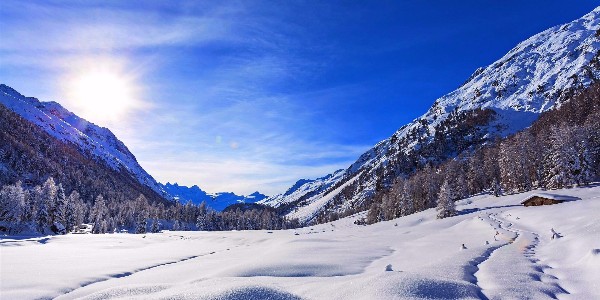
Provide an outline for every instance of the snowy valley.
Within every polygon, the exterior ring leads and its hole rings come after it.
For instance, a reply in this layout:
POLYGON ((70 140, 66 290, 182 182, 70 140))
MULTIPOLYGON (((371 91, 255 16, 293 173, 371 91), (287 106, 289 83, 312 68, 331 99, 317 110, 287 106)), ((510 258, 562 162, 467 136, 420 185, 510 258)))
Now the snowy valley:
MULTIPOLYGON (((457 89, 435 100, 429 110, 362 154, 352 165, 318 178, 267 182, 297 182, 279 195, 267 196, 259 192, 241 195, 231 192, 209 193, 199 187, 157 182, 138 162, 133 153, 110 130, 87 121, 54 102, 43 102, 23 95, 7 85, 0 84, 0 299, 451 299, 600 299, 600 7, 574 21, 550 28, 522 42, 497 61, 478 70, 457 89)), ((219 134, 209 148, 246 159, 239 143, 225 144, 219 134)), ((254 164, 214 164, 249 175, 254 164)))
POLYGON ((3 238, 0 244, 2 264, 1 299, 47 298, 66 299, 160 298, 181 299, 428 299, 598 299, 600 294, 597 284, 600 279, 600 224, 597 219, 600 208, 600 186, 590 186, 563 190, 537 191, 500 197, 480 195, 457 202, 458 216, 438 220, 434 209, 367 226, 353 224, 361 214, 330 223, 292 230, 270 231, 189 232, 164 231, 158 234, 69 235, 32 238, 3 238), (524 207, 519 203, 533 193, 541 193, 571 196, 574 200, 549 206, 524 207), (561 236, 553 239, 553 231, 561 236))

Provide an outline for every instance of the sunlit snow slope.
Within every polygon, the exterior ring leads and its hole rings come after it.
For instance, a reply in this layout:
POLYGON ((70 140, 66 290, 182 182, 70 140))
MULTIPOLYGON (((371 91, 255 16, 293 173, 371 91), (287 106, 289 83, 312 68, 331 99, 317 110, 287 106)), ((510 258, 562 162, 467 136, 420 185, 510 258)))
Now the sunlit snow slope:
POLYGON ((349 207, 357 207, 376 190, 378 185, 384 186, 400 175, 409 173, 427 162, 438 162, 455 156, 458 152, 478 146, 499 136, 503 137, 525 128, 538 118, 539 114, 555 107, 579 89, 586 87, 600 76, 600 7, 588 14, 570 23, 553 27, 522 42, 497 61, 487 67, 478 69, 464 84, 454 91, 437 99, 425 114, 402 127, 389 138, 379 143, 365 153, 353 164, 344 171, 292 187, 294 193, 289 192, 266 199, 263 203, 276 207, 289 206, 288 213, 327 197, 331 201, 325 202, 319 210, 309 209, 305 215, 293 214, 306 222, 314 221, 317 214, 325 211, 342 212, 349 207), (338 190, 340 185, 351 180, 355 183, 338 190), (315 192, 313 186, 328 186, 315 192))
POLYGON ((166 195, 162 188, 138 163, 135 157, 129 150, 109 129, 98 126, 81 118, 65 109, 59 104, 55 102, 42 102, 35 98, 25 97, 10 87, 0 83, 0 103, 29 121, 38 126, 52 136, 62 141, 75 144, 84 155, 103 162, 115 171, 125 171, 142 184, 149 187, 162 196, 166 195))
POLYGON ((600 186, 545 192, 576 197, 573 201, 543 207, 523 207, 518 203, 536 191, 496 198, 488 194, 458 201, 459 215, 441 220, 435 218, 436 212, 432 209, 390 221, 365 226, 353 225, 356 216, 334 222, 296 230, 224 232, 170 232, 142 235, 123 234, 51 236, 38 238, 17 238, 4 237, 0 239, 0 299, 56 298, 61 299, 161 298, 178 299, 483 299, 600 299, 600 223, 597 218, 600 207, 600 186), (563 236, 552 240, 552 230, 563 236))

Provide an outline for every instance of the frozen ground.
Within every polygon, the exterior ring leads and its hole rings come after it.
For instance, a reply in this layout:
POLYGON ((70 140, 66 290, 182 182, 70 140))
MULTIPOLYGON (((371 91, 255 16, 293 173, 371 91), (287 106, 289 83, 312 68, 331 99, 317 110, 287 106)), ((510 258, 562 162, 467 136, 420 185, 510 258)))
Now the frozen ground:
POLYGON ((353 225, 355 217, 303 229, 283 231, 211 232, 168 232, 144 235, 115 234, 111 235, 73 235, 30 238, 15 238, 5 237, 0 239, 0 299, 56 298, 61 299, 157 298, 182 299, 412 299, 416 298, 527 299, 600 299, 600 186, 554 191, 550 193, 575 196, 581 200, 543 207, 523 207, 517 204, 531 193, 501 197, 479 196, 461 201, 458 207, 462 212, 459 216, 442 220, 435 220, 435 211, 430 210, 398 219, 369 226, 353 225), (552 239, 551 228, 560 234, 562 238, 552 239), (393 271, 385 271, 388 264, 393 271))

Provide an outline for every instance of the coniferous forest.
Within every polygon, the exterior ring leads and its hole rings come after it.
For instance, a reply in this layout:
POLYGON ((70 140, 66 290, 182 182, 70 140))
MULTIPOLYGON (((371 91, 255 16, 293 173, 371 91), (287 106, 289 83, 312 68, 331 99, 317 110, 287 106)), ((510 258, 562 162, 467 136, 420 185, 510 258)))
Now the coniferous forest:
MULTIPOLYGON (((409 176, 397 178, 393 184, 375 195, 368 205, 368 214, 365 223, 373 223, 391 219, 436 207, 439 212, 438 217, 443 218, 455 214, 453 206, 454 201, 482 193, 492 193, 497 196, 528 191, 535 189, 557 189, 585 185, 598 180, 600 176, 600 83, 595 83, 563 104, 558 108, 545 113, 527 129, 501 140, 497 140, 474 151, 465 151, 457 157, 439 165, 428 165, 409 176)), ((327 219, 327 215, 323 215, 320 220, 327 219)))
POLYGON ((169 204, 149 202, 141 193, 136 199, 118 200, 104 197, 100 194, 93 199, 85 199, 76 191, 66 192, 61 184, 56 184, 51 176, 41 185, 25 188, 21 182, 4 186, 0 191, 0 225, 5 232, 14 234, 19 233, 57 233, 62 234, 77 230, 80 225, 89 223, 93 233, 105 233, 124 232, 135 233, 158 232, 164 229, 175 230, 201 230, 205 231, 228 230, 285 229, 298 227, 297 222, 280 217, 271 208, 255 205, 248 209, 237 207, 220 212, 208 208, 204 202, 197 206, 189 202, 183 204, 177 201, 169 204))

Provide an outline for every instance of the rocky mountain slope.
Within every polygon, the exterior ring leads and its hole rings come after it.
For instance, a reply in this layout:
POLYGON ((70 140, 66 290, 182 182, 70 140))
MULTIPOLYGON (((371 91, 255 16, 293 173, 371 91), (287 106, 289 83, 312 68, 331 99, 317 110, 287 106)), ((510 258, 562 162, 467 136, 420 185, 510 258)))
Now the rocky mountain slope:
POLYGON ((567 24, 552 27, 520 43, 503 57, 487 67, 478 69, 462 86, 436 100, 425 114, 402 127, 389 138, 379 143, 359 157, 357 161, 346 169, 319 179, 304 182, 300 181, 286 193, 266 199, 261 202, 282 209, 284 213, 308 223, 312 222, 320 215, 366 209, 365 204, 376 192, 386 188, 395 178, 408 174, 428 164, 437 164, 466 150, 473 149, 499 137, 504 137, 527 127, 542 113, 558 106, 570 96, 600 78, 600 7, 580 18, 567 24))
MULTIPOLYGON (((25 97, 10 87, 0 84, 0 104, 11 112, 16 114, 21 118, 15 118, 8 116, 9 112, 5 112, 7 116, 4 121, 7 125, 9 120, 14 121, 11 126, 19 127, 28 126, 20 123, 27 122, 34 125, 46 134, 42 137, 38 130, 30 129, 29 140, 43 139, 47 145, 31 145, 27 151, 21 152, 22 157, 18 158, 25 161, 35 160, 31 155, 40 155, 42 151, 46 156, 51 145, 77 152, 77 156, 84 160, 86 165, 95 164, 94 168, 102 169, 122 179, 110 185, 135 185, 135 190, 144 190, 147 197, 159 199, 168 196, 162 188, 138 163, 135 157, 121 141, 108 129, 100 127, 81 118, 70 112, 55 102, 41 102, 35 98, 25 97), (32 149, 39 146, 45 149, 32 149)), ((4 177, 7 181, 22 180, 38 182, 49 176, 60 177, 61 169, 37 169, 25 170, 17 166, 8 166, 4 163, 4 177)), ((3 145, 7 147, 13 142, 19 145, 30 143, 23 135, 15 136, 9 128, 5 128, 5 135, 14 137, 3 145)), ((67 169, 67 165, 75 161, 74 154, 69 157, 65 157, 57 163, 67 169)), ((7 153, 14 152, 12 148, 7 148, 4 152, 3 160, 9 160, 7 153)), ((79 166, 83 173, 87 170, 84 166, 79 166)), ((83 177, 80 181, 86 181, 83 177)))

